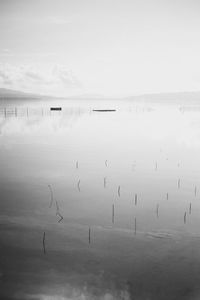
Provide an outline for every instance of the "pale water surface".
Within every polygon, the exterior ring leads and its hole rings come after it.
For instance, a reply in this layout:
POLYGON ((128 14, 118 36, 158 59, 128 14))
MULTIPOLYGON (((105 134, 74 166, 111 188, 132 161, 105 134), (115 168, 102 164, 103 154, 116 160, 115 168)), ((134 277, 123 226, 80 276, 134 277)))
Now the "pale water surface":
POLYGON ((1 191, 0 210, 0 299, 75 299, 79 300, 88 299, 146 299, 200 299, 200 106, 196 103, 163 104, 159 103, 145 103, 126 101, 51 101, 47 101, 2 103, 0 109, 0 187, 1 191), (94 112, 93 109, 106 109, 116 109, 116 112, 94 112), (62 111, 50 112, 50 106, 62 106, 62 111))

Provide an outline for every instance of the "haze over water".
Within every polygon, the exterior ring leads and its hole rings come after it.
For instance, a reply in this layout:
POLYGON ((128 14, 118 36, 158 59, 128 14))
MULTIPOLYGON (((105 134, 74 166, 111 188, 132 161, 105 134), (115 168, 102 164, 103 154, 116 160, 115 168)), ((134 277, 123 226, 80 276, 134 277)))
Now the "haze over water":
POLYGON ((0 114, 1 122, 0 149, 1 172, 0 176, 1 196, 0 208, 1 238, 0 292, 2 299, 197 299, 199 295, 200 236, 199 231, 200 193, 199 155, 200 139, 199 107, 197 103, 190 104, 146 103, 121 100, 111 101, 56 101, 20 103, 1 106, 0 114), (93 109, 116 109, 116 112, 94 112, 93 109), (50 106, 62 106, 62 111, 50 111, 50 106))

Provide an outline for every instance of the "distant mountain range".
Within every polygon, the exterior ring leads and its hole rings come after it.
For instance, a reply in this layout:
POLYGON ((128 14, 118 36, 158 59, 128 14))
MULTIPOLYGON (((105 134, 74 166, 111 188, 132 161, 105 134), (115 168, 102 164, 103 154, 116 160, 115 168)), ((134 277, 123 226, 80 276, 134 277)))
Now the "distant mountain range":
MULTIPOLYGON (((105 96, 94 94, 86 94, 70 96, 65 97, 46 95, 37 94, 19 91, 17 90, 8 89, 4 88, 0 88, 0 100, 4 99, 4 100, 8 99, 9 100, 15 100, 36 99, 77 99, 103 99, 104 97, 105 96)), ((106 97, 105 99, 107 99, 106 97)))
POLYGON ((166 93, 162 93, 146 94, 134 96, 124 97, 105 97, 100 95, 86 94, 74 96, 62 97, 57 97, 45 95, 39 95, 37 94, 24 92, 15 90, 3 88, 0 88, 0 101, 3 100, 13 100, 11 101, 18 100, 27 100, 34 99, 38 100, 43 99, 56 99, 84 100, 88 100, 86 99, 93 100, 91 99, 98 100, 124 100, 146 102, 160 102, 158 103, 166 102, 177 103, 192 102, 199 103, 200 105, 200 92, 186 92, 166 93))
POLYGON ((146 101, 153 102, 175 102, 173 103, 182 102, 186 102, 184 101, 191 102, 189 101, 195 102, 199 102, 200 104, 200 92, 198 91, 194 91, 196 92, 183 92, 165 93, 156 93, 140 95, 136 96, 126 97, 126 99, 131 100, 143 101, 146 102, 146 101))
POLYGON ((39 95, 34 94, 30 93, 28 93, 20 91, 9 89, 4 88, 0 88, 0 99, 30 99, 30 98, 33 99, 38 99, 42 97, 39 95))

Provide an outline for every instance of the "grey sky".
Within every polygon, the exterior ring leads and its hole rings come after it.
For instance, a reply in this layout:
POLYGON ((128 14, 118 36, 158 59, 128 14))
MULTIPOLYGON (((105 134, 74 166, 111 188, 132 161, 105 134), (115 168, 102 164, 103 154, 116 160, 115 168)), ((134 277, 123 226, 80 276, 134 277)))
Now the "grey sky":
MULTIPOLYGON (((152 92, 162 92, 192 90, 200 90, 200 2, 196 0, 86 0, 0 0, 0 70, 9 78, 11 87, 41 92, 45 92, 49 81, 54 81, 55 85, 51 85, 51 93, 67 94, 73 92, 92 92, 104 94, 134 94, 152 92), (24 74, 28 72, 38 73, 38 77, 45 77, 45 86, 39 85, 32 79, 30 83, 24 74), (73 83, 70 89, 69 83, 65 86, 58 77, 59 72, 64 73, 73 83), (60 70, 55 74, 55 68, 60 70)), ((0 77, 0 85, 5 87, 5 81, 0 77)))

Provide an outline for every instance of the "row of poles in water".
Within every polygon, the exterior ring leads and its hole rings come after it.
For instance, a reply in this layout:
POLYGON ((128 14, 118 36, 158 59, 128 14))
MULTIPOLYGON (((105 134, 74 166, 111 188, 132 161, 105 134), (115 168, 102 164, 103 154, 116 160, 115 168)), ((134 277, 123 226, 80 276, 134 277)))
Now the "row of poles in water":
MULTIPOLYGON (((53 191, 51 185, 48 185, 48 187, 50 191, 50 203, 49 208, 51 208, 53 204, 53 202, 55 202, 56 210, 56 216, 58 216, 59 217, 58 222, 59 223, 64 219, 61 213, 60 212, 59 205, 57 200, 54 200, 53 191)), ((116 205, 112 204, 112 224, 114 224, 115 220, 115 206, 116 205)), ((45 255, 46 253, 46 246, 45 242, 46 238, 46 234, 44 231, 43 236, 43 251, 45 255)), ((90 245, 91 241, 91 228, 89 225, 88 234, 88 242, 90 245)), ((134 223, 134 232, 136 236, 137 228, 137 219, 135 216, 134 223)), ((138 200, 138 196, 139 195, 135 194, 134 199, 134 204, 137 205, 138 200)), ((159 204, 157 204, 156 207, 156 211, 157 219, 159 216, 159 204)), ((80 185, 81 182, 79 178, 77 185, 78 191, 81 192, 80 185)), ((117 191, 119 198, 121 195, 121 188, 119 185, 117 191)), ((181 180, 179 178, 177 184, 178 189, 180 189, 181 184, 181 180)), ((190 201, 189 208, 189 214, 191 214, 192 209, 192 205, 190 201)), ((186 218, 187 214, 185 211, 183 219, 184 221, 184 225, 186 222, 186 218)), ((194 192, 195 198, 197 194, 197 188, 195 185, 194 192)), ((76 169, 80 168, 79 167, 79 163, 80 162, 76 161, 76 169)), ((106 188, 106 177, 104 177, 104 188, 106 188)), ((166 198, 168 201, 169 197, 169 195, 167 192, 166 194, 166 198)), ((105 166, 108 167, 108 162, 106 159, 105 164, 105 166)), ((157 170, 157 161, 155 165, 155 170, 157 170)))

